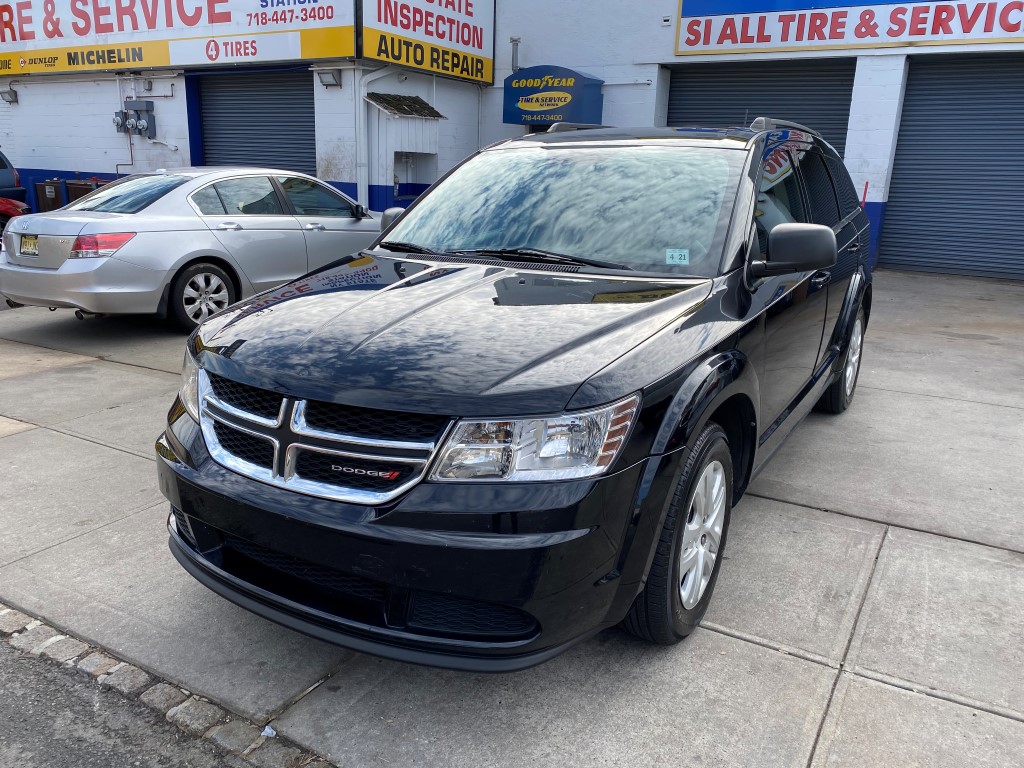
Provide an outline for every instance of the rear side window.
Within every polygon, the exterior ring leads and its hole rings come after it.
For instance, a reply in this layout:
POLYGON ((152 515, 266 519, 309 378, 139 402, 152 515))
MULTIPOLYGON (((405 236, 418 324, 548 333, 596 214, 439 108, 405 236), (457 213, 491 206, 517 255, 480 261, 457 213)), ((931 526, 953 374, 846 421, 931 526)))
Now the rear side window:
POLYGON ((103 186, 86 196, 66 206, 65 210, 89 211, 132 214, 141 211, 187 181, 187 176, 162 175, 135 175, 103 186))
POLYGON ((224 215, 226 212, 223 204, 214 186, 210 185, 198 191, 191 196, 192 201, 202 214, 207 215, 224 215))
POLYGON ((844 163, 836 158, 826 157, 825 161, 835 186, 843 218, 854 212, 860 205, 859 197, 844 163))
POLYGON ((833 227, 839 224, 841 218, 836 193, 822 156, 816 152, 808 152, 801 158, 800 167, 809 196, 810 210, 812 223, 833 227))
POLYGON ((271 180, 263 176, 228 179, 213 184, 228 215, 282 215, 284 212, 271 180))
POLYGON ((7 169, 9 166, 4 155, 0 153, 0 169, 7 169))

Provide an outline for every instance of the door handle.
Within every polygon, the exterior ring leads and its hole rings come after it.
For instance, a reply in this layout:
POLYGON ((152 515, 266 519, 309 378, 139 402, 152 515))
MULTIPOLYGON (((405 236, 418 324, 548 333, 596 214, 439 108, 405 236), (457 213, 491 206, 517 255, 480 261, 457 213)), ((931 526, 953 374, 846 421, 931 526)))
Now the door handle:
POLYGON ((313 222, 315 223, 307 223, 304 228, 309 231, 325 231, 326 227, 322 224, 313 222))
POLYGON ((831 275, 829 271, 820 271, 813 274, 810 281, 811 287, 817 290, 819 290, 825 287, 830 283, 831 275))
POLYGON ((242 226, 240 224, 233 222, 223 222, 218 225, 216 229, 223 231, 237 231, 242 230, 242 226))

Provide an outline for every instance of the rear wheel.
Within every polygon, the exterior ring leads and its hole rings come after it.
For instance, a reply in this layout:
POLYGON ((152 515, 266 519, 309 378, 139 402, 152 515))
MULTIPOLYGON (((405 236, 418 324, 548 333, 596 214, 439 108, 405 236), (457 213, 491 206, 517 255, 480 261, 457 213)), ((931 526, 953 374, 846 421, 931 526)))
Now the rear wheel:
POLYGON ((817 408, 827 413, 838 414, 846 410, 852 402, 859 377, 862 355, 864 332, 866 321, 862 306, 858 311, 844 358, 841 374, 828 388, 817 403, 817 408))
POLYGON ((708 607, 721 566, 731 513, 733 473, 731 454, 726 434, 718 424, 711 422, 700 433, 686 462, 667 515, 644 590, 636 599, 623 623, 626 630, 650 642, 668 644, 679 642, 697 627, 708 607))
POLYGON ((197 263, 182 271, 175 279, 172 285, 170 295, 170 315, 175 324, 186 330, 191 330, 214 314, 226 308, 237 300, 234 284, 228 274, 221 267, 208 263, 197 263))
POLYGON ((0 216, 0 234, 1 236, 6 227, 10 219, 8 217, 0 216))

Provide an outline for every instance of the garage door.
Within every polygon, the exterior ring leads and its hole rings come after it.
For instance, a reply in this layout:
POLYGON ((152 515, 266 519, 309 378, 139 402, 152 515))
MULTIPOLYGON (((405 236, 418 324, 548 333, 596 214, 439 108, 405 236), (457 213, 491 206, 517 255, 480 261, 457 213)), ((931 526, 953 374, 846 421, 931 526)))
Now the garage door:
POLYGON ((915 57, 911 59, 887 207, 879 247, 879 265, 896 268, 1004 278, 1024 279, 1024 257, 1019 224, 1024 208, 1024 100, 1024 55, 915 57))
POLYGON ((840 59, 712 63, 673 65, 669 98, 668 122, 669 126, 747 126, 758 116, 790 120, 813 127, 843 155, 847 133, 856 59, 840 59))
POLYGON ((316 158, 313 75, 309 71, 295 73, 268 73, 237 75, 204 75, 199 80, 204 163, 208 165, 250 165, 280 168, 316 174, 316 158))

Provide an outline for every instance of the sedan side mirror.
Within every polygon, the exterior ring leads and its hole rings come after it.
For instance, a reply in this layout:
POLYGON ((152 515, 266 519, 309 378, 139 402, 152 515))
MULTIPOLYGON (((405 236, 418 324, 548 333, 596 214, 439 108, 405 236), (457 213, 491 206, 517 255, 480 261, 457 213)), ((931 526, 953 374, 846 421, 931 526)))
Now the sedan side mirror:
POLYGON ((381 230, 382 232, 386 230, 404 213, 406 209, 399 207, 393 207, 384 211, 381 220, 381 230))
POLYGON ((755 278, 826 269, 835 265, 837 260, 837 245, 835 235, 831 228, 821 225, 798 223, 784 223, 774 227, 769 234, 768 257, 766 261, 753 261, 750 266, 751 275, 755 278))
POLYGON ((361 204, 357 203, 353 205, 353 214, 356 219, 363 219, 369 217, 369 214, 366 207, 361 204))

